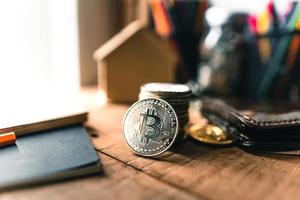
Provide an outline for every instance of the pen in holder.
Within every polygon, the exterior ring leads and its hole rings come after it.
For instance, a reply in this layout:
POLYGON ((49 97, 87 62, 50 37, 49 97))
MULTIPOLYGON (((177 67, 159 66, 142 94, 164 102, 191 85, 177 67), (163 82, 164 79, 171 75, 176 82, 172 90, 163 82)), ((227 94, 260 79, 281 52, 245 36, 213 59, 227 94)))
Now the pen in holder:
POLYGON ((157 34, 162 38, 168 41, 173 52, 175 52, 177 60, 177 64, 175 70, 175 81, 181 83, 185 83, 191 80, 195 81, 197 77, 198 66, 200 58, 199 47, 201 39, 205 31, 205 24, 204 15, 209 3, 208 0, 195 0, 191 1, 173 0, 172 1, 166 0, 150 0, 149 2, 150 12, 150 21, 157 34))
POLYGON ((275 10, 273 2, 271 3, 266 11, 260 15, 254 17, 248 14, 236 13, 230 16, 226 23, 222 25, 222 33, 216 44, 207 57, 206 62, 203 62, 199 72, 200 76, 198 80, 202 94, 206 94, 220 96, 227 96, 252 100, 255 101, 271 101, 275 102, 288 101, 294 104, 300 104, 300 80, 299 76, 300 72, 300 2, 295 2, 288 13, 284 15, 284 20, 279 17, 279 13, 275 10))
POLYGON ((299 91, 300 83, 297 75, 300 71, 299 64, 300 58, 299 54, 300 40, 300 32, 296 30, 291 31, 286 29, 279 29, 264 35, 256 35, 250 36, 248 42, 250 47, 250 53, 246 55, 247 62, 248 64, 243 78, 246 82, 246 87, 245 89, 247 97, 255 97, 256 100, 260 100, 271 99, 280 101, 283 100, 288 100, 294 102, 298 102, 300 96, 299 91))

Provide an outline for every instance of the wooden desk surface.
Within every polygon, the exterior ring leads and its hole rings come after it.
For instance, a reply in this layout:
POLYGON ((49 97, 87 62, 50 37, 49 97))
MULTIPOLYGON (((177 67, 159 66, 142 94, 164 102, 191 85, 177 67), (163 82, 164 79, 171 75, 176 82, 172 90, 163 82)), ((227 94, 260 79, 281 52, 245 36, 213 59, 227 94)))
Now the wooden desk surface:
POLYGON ((234 147, 221 148, 209 147, 187 140, 165 154, 160 160, 140 157, 133 154, 126 145, 121 130, 122 118, 129 105, 108 104, 104 107, 98 107, 94 88, 84 91, 84 97, 90 109, 90 116, 87 125, 91 133, 98 136, 92 138, 93 143, 98 150, 102 163, 103 172, 101 175, 27 188, 0 193, 0 200, 23 200, 28 199, 32 200, 49 199, 53 200, 84 199, 128 199, 132 200, 137 199, 224 199, 230 200, 237 199, 300 199, 300 157, 287 155, 254 155, 244 152, 238 148, 234 147))

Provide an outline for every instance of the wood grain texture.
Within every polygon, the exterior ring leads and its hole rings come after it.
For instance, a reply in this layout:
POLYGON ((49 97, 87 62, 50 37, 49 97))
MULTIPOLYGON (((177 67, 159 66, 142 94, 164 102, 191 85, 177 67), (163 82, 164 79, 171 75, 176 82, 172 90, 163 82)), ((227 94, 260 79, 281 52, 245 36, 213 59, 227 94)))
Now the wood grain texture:
POLYGON ((286 155, 250 154, 236 147, 227 147, 221 148, 205 146, 201 144, 188 139, 165 154, 158 159, 154 159, 144 158, 133 154, 126 145, 122 132, 122 119, 128 107, 124 105, 116 105, 112 104, 100 109, 92 109, 89 122, 89 125, 95 128, 100 138, 94 139, 94 145, 101 151, 159 180, 182 189, 200 197, 212 199, 297 199, 300 195, 300 156, 294 155, 286 155))
POLYGON ((129 105, 110 104, 100 108, 98 104, 94 89, 85 90, 83 97, 90 110, 89 120, 87 126, 91 135, 98 136, 93 138, 93 143, 98 150, 102 161, 104 173, 102 175, 30 188, 0 193, 0 200, 29 199, 33 200, 42 199, 58 200, 63 199, 222 199, 265 199, 269 200, 278 199, 299 199, 300 193, 300 157, 296 155, 283 155, 253 154, 247 153, 236 147, 221 148, 204 146, 199 143, 188 140, 180 144, 157 159, 144 158, 133 154, 126 145, 122 132, 122 122, 123 116, 129 105))

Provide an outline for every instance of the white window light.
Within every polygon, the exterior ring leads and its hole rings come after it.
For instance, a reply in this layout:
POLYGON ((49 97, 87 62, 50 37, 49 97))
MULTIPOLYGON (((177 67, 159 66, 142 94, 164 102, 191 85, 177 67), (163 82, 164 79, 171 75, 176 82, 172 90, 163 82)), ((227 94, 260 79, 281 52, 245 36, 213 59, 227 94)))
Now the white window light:
POLYGON ((79 91, 79 59, 78 30, 77 1, 71 0, 4 0, 0 2, 0 97, 17 93, 26 93, 27 90, 45 90, 45 88, 58 88, 67 92, 73 93, 79 91))

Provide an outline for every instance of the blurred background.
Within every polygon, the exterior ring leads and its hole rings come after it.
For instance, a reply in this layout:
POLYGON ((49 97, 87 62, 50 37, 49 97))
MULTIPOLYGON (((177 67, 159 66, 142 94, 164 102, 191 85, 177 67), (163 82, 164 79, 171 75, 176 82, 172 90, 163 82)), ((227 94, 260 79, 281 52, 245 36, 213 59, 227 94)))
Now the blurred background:
POLYGON ((196 95, 208 95, 231 96, 258 100, 276 97, 298 103, 298 87, 300 83, 291 75, 298 72, 296 65, 299 61, 299 43, 298 34, 299 30, 298 1, 281 1, 259 0, 246 1, 232 0, 189 1, 155 0, 52 0, 5 0, 0 2, 0 22, 1 26, 0 49, 0 90, 3 95, 29 90, 41 90, 49 86, 70 92, 78 92, 82 86, 99 85, 100 90, 110 99, 118 101, 131 101, 137 98, 137 91, 141 83, 154 81, 187 83, 192 86, 196 95), (293 55, 288 64, 284 61, 289 54, 293 55), (129 94, 123 94, 125 89, 134 91, 129 94), (149 68, 146 63, 154 67, 149 68))

